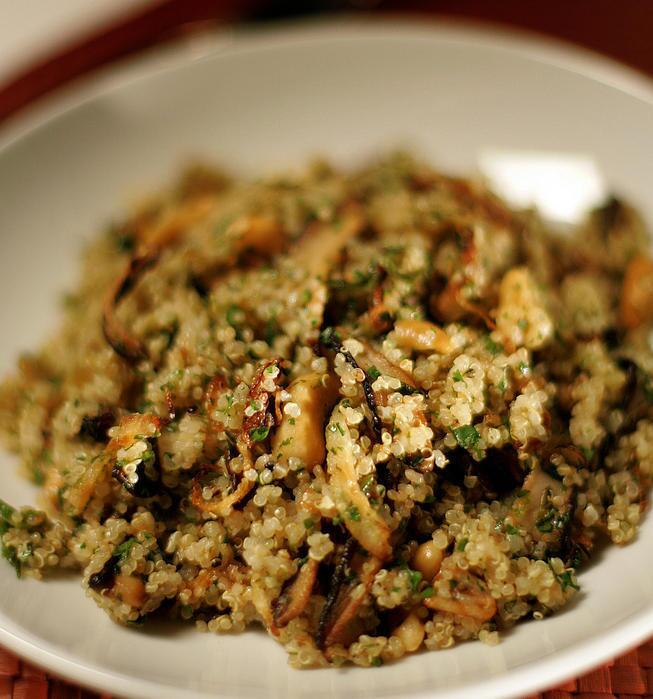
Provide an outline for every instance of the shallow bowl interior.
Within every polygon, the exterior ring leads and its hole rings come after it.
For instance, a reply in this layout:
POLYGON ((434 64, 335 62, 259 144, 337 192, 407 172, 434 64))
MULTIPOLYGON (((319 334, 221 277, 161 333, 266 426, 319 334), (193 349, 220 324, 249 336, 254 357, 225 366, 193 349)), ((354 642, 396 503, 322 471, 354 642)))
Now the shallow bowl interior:
MULTIPOLYGON (((373 24, 317 27, 244 34, 198 61, 183 52, 162 64, 151 61, 68 97, 71 106, 52 119, 53 106, 41 114, 42 123, 16 139, 6 134, 0 159, 0 371, 8 370, 18 352, 34 346, 56 322, 59 295, 74 280, 79 246, 137 193, 166 181, 186 156, 199 155, 248 174, 299 165, 310 155, 323 154, 345 165, 392 148, 409 148, 441 168, 464 173, 476 169, 490 151, 580 157, 591 163, 607 185, 633 199, 652 223, 653 89, 624 69, 566 48, 479 31, 439 25, 425 27, 373 24)), ((221 637, 200 634, 190 629, 165 625, 138 632, 113 625, 83 594, 76 579, 63 577, 46 583, 16 581, 10 566, 0 566, 0 642, 69 677, 120 694, 154 697, 350 697, 483 697, 521 694, 577 674, 653 633, 653 517, 649 516, 636 543, 623 549, 609 549, 580 575, 584 594, 560 616, 519 626, 494 649, 475 642, 437 653, 420 654, 384 668, 296 672, 287 666, 284 651, 261 632, 221 637)), ((14 461, 2 454, 0 486, 4 498, 16 502, 32 500, 34 493, 16 477, 14 461)))

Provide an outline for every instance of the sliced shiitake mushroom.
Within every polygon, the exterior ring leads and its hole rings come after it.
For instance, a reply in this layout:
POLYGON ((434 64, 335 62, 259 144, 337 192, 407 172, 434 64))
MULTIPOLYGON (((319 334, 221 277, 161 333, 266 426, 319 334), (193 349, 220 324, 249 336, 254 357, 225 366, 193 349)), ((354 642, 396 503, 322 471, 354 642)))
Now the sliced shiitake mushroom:
POLYGON ((291 621, 303 613, 310 599, 317 577, 319 562, 309 557, 300 568, 295 576, 291 579, 282 592, 274 607, 273 618, 275 625, 279 628, 283 628, 291 621))

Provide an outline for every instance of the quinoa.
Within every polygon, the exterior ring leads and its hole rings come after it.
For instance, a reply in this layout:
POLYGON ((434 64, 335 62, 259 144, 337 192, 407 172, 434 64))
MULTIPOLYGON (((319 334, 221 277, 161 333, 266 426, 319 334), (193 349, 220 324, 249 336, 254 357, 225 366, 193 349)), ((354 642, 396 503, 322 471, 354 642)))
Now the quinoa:
POLYGON ((341 172, 320 161, 298 174, 241 182, 205 166, 192 168, 178 183, 112 225, 85 252, 79 285, 66 298, 60 330, 42 349, 24 356, 0 386, 0 439, 18 455, 24 474, 41 487, 39 509, 0 504, 1 552, 19 576, 42 577, 57 567, 77 569, 87 594, 118 623, 138 625, 166 613, 205 632, 234 633, 258 623, 286 647, 292 666, 381 665, 423 648, 440 649, 471 638, 496 645, 502 632, 523 619, 541 620, 564 606, 579 590, 577 572, 602 540, 624 545, 637 535, 653 477, 653 269, 645 227, 636 210, 614 196, 564 235, 533 212, 512 211, 481 182, 448 177, 405 155, 394 155, 357 172, 341 172))

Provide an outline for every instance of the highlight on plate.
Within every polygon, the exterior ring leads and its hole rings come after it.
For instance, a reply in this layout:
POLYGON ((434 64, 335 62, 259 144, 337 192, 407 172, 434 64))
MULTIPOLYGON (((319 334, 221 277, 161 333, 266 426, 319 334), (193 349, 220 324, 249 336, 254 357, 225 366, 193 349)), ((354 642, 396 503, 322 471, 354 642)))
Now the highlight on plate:
POLYGON ((576 572, 603 541, 623 545, 635 538, 653 476, 653 266, 644 224, 634 209, 614 196, 571 231, 555 231, 533 211, 512 211, 479 181, 448 177, 405 155, 395 155, 352 174, 315 162, 300 174, 241 182, 203 165, 190 169, 176 185, 112 226, 85 251, 80 284, 66 298, 60 331, 39 351, 24 355, 0 388, 0 436, 41 490, 42 510, 1 504, 2 553, 19 575, 40 577, 55 568, 79 569, 86 593, 120 624, 139 625, 162 613, 210 632, 236 632, 259 623, 287 649, 292 666, 381 665, 423 648, 440 649, 471 638, 495 645, 502 631, 522 620, 540 620, 562 608, 580 589, 576 572))

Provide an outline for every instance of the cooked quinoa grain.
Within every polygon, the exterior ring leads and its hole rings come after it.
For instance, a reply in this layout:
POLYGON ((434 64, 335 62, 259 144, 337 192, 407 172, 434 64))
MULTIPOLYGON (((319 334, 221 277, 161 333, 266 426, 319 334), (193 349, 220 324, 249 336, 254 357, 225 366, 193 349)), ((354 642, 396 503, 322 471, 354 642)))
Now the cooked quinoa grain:
POLYGON ((570 234, 560 235, 532 212, 513 212, 480 183, 445 176, 401 154, 352 175, 319 163, 299 175, 242 183, 204 167, 190 170, 177 185, 107 230, 85 253, 81 281, 67 300, 60 332, 40 351, 24 355, 0 388, 0 436, 41 490, 42 510, 0 503, 2 554, 20 575, 41 577, 53 568, 78 568, 87 594, 117 622, 136 625, 165 612, 204 631, 232 634, 258 622, 285 646, 294 667, 341 665, 379 666, 421 649, 445 648, 469 638, 496 645, 503 631, 523 619, 542 619, 564 606, 580 587, 576 573, 601 539, 624 545, 636 536, 653 478, 653 265, 643 224, 635 209, 613 197, 570 234))

